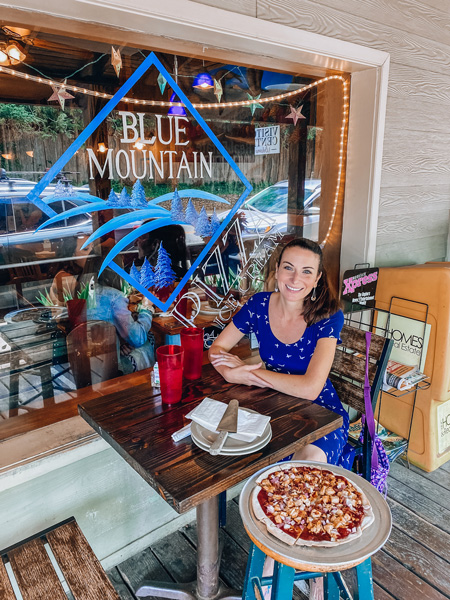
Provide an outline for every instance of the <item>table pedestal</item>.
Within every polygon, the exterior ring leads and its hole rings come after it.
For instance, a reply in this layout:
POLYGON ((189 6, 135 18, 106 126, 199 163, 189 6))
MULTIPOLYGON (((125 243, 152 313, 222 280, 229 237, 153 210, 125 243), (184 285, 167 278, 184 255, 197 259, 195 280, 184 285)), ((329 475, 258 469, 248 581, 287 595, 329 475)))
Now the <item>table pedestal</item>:
POLYGON ((144 581, 136 591, 136 595, 142 599, 149 596, 179 600, 242 600, 242 594, 223 585, 219 580, 220 553, 219 548, 219 497, 217 496, 198 505, 196 510, 198 542, 197 547, 197 580, 184 584, 144 581))

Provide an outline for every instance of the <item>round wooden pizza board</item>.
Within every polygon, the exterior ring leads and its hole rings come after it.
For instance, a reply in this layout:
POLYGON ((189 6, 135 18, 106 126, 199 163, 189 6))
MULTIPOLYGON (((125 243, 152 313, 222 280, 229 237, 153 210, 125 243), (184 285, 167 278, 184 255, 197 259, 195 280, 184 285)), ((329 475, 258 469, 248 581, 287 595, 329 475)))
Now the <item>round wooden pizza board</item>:
POLYGON ((276 538, 268 532, 265 524, 256 518, 253 512, 251 499, 258 477, 273 466, 266 467, 253 475, 247 482, 241 492, 239 506, 244 526, 251 540, 261 549, 276 560, 298 570, 324 572, 346 570, 359 564, 379 550, 386 542, 390 535, 392 524, 391 512, 387 503, 381 494, 368 482, 361 477, 343 468, 328 464, 305 461, 282 462, 280 465, 304 466, 319 467, 345 477, 359 487, 367 497, 372 507, 374 518, 373 523, 363 530, 361 536, 351 542, 338 544, 334 547, 322 547, 295 545, 289 545, 276 538))

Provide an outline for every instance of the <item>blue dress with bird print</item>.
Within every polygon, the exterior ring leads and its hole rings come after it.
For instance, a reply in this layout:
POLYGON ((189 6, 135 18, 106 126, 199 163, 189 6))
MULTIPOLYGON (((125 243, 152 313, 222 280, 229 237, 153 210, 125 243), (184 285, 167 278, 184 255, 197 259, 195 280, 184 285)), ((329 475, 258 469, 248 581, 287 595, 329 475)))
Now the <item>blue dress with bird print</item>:
MULTIPOLYGON (((284 344, 274 336, 270 327, 268 310, 271 291, 254 294, 233 318, 234 325, 244 334, 255 333, 259 346, 259 352, 267 370, 283 373, 300 375, 305 374, 315 350, 317 341, 322 338, 337 338, 337 343, 341 343, 340 334, 344 321, 344 314, 340 311, 309 326, 299 340, 290 344, 284 344)), ((314 402, 319 404, 343 416, 343 426, 313 443, 325 452, 328 464, 337 464, 348 436, 349 418, 330 380, 328 378, 321 392, 314 402)))

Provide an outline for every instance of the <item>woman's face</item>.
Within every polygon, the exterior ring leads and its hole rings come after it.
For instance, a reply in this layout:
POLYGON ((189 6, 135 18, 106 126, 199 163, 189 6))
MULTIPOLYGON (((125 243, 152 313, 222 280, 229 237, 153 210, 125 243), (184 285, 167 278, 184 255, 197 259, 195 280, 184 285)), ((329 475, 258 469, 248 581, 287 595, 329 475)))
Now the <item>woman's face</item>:
POLYGON ((316 285, 321 275, 318 270, 319 268, 319 256, 309 250, 295 246, 289 248, 283 252, 280 264, 276 270, 276 276, 278 283, 278 287, 282 297, 289 301, 293 301, 302 300, 310 294, 312 290, 316 285))

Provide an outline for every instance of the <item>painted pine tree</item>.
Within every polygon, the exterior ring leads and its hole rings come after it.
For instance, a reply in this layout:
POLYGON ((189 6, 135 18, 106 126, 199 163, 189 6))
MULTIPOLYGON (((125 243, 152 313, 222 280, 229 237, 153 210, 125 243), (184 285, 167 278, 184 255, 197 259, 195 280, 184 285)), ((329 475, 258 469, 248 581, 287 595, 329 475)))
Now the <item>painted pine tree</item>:
POLYGON ((130 207, 130 197, 125 187, 124 186, 119 196, 118 203, 118 207, 130 207))
POLYGON ((174 221, 185 221, 185 215, 181 199, 178 193, 177 189, 175 189, 172 200, 171 205, 171 219, 174 221))
POLYGON ((216 213, 216 209, 214 208, 213 214, 212 214, 210 222, 211 231, 211 235, 215 235, 214 234, 220 226, 220 221, 216 213))
POLYGON ((133 186, 132 189, 131 199, 130 203, 132 207, 139 208, 143 208, 147 207, 147 203, 144 189, 139 179, 138 179, 133 186))
POLYGON ((113 189, 111 189, 107 202, 113 205, 117 205, 119 201, 119 198, 113 189))
POLYGON ((199 216, 193 204, 191 199, 189 199, 186 210, 186 222, 194 226, 195 227, 197 223, 198 217, 199 216))
POLYGON ((209 219, 204 206, 203 206, 200 212, 195 228, 195 234, 202 237, 206 237, 210 235, 211 229, 209 219))
POLYGON ((140 272, 133 260, 133 263, 130 270, 130 275, 134 281, 141 283, 140 282, 140 272))
POLYGON ((156 265, 155 270, 155 285, 158 290, 167 287, 174 282, 176 278, 174 272, 171 267, 171 260, 170 256, 164 248, 161 242, 158 252, 158 256, 156 265))
POLYGON ((140 283, 144 288, 149 289, 154 286, 156 282, 155 279, 155 274, 152 267, 147 258, 145 258, 139 274, 140 279, 139 280, 140 283))

